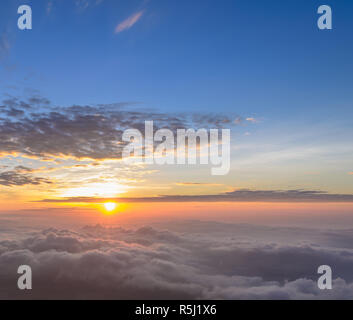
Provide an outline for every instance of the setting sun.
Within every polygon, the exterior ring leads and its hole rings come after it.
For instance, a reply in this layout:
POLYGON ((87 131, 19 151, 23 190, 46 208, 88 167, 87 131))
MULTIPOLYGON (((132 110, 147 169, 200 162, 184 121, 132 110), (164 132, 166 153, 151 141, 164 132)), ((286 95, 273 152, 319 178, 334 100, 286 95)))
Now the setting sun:
POLYGON ((106 211, 110 212, 116 209, 117 206, 116 203, 112 202, 108 202, 104 204, 104 206, 106 210, 106 211))

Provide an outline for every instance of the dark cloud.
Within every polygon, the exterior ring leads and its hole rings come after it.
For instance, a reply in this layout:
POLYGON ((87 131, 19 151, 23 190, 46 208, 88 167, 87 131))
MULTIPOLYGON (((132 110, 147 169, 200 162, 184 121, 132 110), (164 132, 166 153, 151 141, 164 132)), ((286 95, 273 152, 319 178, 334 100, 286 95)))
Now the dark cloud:
POLYGON ((24 173, 32 172, 36 171, 34 169, 23 166, 19 165, 21 166, 16 166, 15 169, 17 172, 24 173))
MULTIPOLYGON (((50 229, 35 233, 20 240, 0 240, 0 298, 5 299, 25 298, 30 299, 44 298, 49 299, 351 299, 353 292, 353 250, 337 247, 336 237, 340 237, 340 231, 331 231, 327 233, 317 230, 274 228, 217 224, 215 230, 213 222, 200 226, 206 230, 191 233, 187 226, 183 232, 170 231, 147 227, 134 230, 120 228, 105 228, 101 226, 86 227, 77 231, 50 229), (16 290, 17 277, 16 272, 18 266, 23 264, 31 265, 33 273, 33 290, 25 293, 16 290), (317 267, 323 264, 331 265, 334 273, 333 289, 324 291, 317 289, 317 267), (266 234, 280 235, 281 241, 266 240, 266 234), (296 241, 286 242, 288 235, 299 237, 296 241), (319 243, 326 238, 326 246, 319 243)), ((352 229, 344 232, 352 238, 352 229)))
MULTIPOLYGON (((135 197, 110 199, 122 202, 353 202, 353 194, 331 194, 323 191, 307 190, 285 190, 281 191, 277 190, 257 190, 241 189, 235 191, 217 194, 201 195, 163 195, 155 197, 135 197)), ((68 202, 72 203, 79 202, 100 202, 105 199, 93 198, 78 197, 76 198, 52 199, 44 199, 43 202, 68 202)))
POLYGON ((10 108, 6 110, 5 109, 5 114, 9 117, 19 117, 24 116, 24 111, 19 109, 14 108, 10 108))
MULTIPOLYGON (((0 185, 7 186, 17 186, 32 185, 49 184, 52 182, 49 180, 44 178, 38 177, 33 176, 27 173, 22 173, 23 169, 18 170, 20 171, 11 171, 1 172, 0 175, 0 185)), ((23 168, 28 169, 28 168, 23 167, 23 168)))
POLYGON ((139 129, 143 134, 146 120, 154 120, 155 130, 161 128, 168 128, 174 131, 181 128, 192 128, 209 127, 216 128, 233 125, 231 117, 216 115, 177 115, 147 111, 138 111, 126 108, 133 103, 120 103, 107 105, 89 106, 73 106, 65 108, 50 106, 50 101, 37 95, 26 102, 13 97, 6 99, 0 109, 0 153, 20 153, 25 155, 44 158, 65 156, 78 158, 103 159, 109 158, 120 159, 123 147, 122 140, 123 131, 130 128, 139 129))
MULTIPOLYGON (((31 97, 28 100, 29 104, 32 105, 39 106, 41 105, 48 106, 50 105, 50 101, 47 99, 38 95, 37 96, 31 97)), ((20 104, 22 103, 23 106, 28 107, 27 105, 23 104, 22 100, 21 102, 20 100, 20 104)))

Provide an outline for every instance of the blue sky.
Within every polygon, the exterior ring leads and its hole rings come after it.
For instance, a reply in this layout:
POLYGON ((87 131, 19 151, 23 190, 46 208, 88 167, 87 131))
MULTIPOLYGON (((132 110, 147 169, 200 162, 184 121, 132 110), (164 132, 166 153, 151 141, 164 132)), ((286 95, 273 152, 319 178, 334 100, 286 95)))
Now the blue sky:
MULTIPOLYGON (((298 111, 305 111, 305 117, 314 113, 316 117, 334 115, 339 109, 343 113, 350 113, 353 66, 351 59, 353 55, 351 10, 353 5, 348 2, 337 1, 332 3, 334 30, 321 32, 316 26, 318 1, 177 1, 103 1, 98 5, 94 5, 95 0, 85 9, 74 5, 75 1, 54 1, 48 14, 48 1, 2 1, 1 27, 8 30, 11 47, 7 63, 16 65, 16 72, 9 77, 15 83, 26 77, 30 78, 23 85, 31 86, 58 104, 110 103, 116 101, 139 101, 150 107, 162 108, 168 110, 218 110, 256 113, 270 118, 286 115, 298 115, 298 111), (17 15, 15 2, 31 4, 33 9, 33 31, 16 31, 17 15), (131 15, 142 10, 143 14, 139 21, 129 29, 117 34, 113 32, 117 25, 131 15)), ((9 79, 7 74, 3 74, 2 81, 9 79)))
MULTIPOLYGON (((234 1, 161 1, 157 0, 143 1, 89 0, 67 1, 60 0, 12 1, 1 1, 0 22, 1 37, 6 39, 8 46, 1 56, 0 86, 2 94, 28 95, 37 90, 55 105, 62 106, 111 103, 124 101, 137 102, 144 108, 153 108, 162 112, 200 112, 231 113, 260 120, 241 131, 236 149, 247 150, 250 144, 258 159, 264 155, 258 151, 288 153, 289 158, 273 170, 291 171, 290 154, 297 150, 306 161, 303 170, 322 169, 326 180, 313 183, 325 189, 351 190, 351 160, 353 81, 352 2, 346 1, 234 1), (17 27, 17 5, 31 4, 33 11, 33 31, 19 31, 17 27), (320 31, 317 27, 317 8, 323 4, 330 4, 333 11, 333 30, 320 31), (116 32, 118 26, 136 18, 129 28, 116 32), (310 152, 316 148, 322 150, 308 159, 302 148, 310 152), (249 133, 250 137, 244 137, 245 131, 249 133), (343 176, 337 177, 337 170, 343 176)), ((257 164, 257 168, 263 173, 269 164, 257 164)), ((276 179, 271 171, 262 184, 264 188, 269 177, 276 179)), ((236 152, 235 160, 250 155, 236 152)), ((288 185, 285 179, 279 185, 288 185)), ((249 181, 244 177, 244 185, 249 181)), ((295 162, 296 169, 301 165, 295 162)))

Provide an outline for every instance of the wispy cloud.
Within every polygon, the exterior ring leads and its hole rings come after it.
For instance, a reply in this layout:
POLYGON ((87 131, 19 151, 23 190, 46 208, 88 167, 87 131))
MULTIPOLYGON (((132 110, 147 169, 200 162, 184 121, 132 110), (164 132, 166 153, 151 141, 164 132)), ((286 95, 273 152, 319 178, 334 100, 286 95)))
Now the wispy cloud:
POLYGON ((140 20, 140 19, 144 13, 144 10, 141 10, 133 14, 126 19, 122 22, 117 25, 115 29, 115 33, 119 33, 125 30, 129 29, 140 20))
POLYGON ((181 186, 222 186, 222 184, 212 183, 195 182, 180 182, 176 183, 176 185, 181 186))
MULTIPOLYGON (((105 0, 74 0, 73 5, 77 8, 79 12, 82 12, 89 8, 92 8, 100 5, 105 0)), ((49 15, 51 14, 54 8, 54 7, 58 5, 60 1, 58 0, 49 0, 47 1, 46 10, 46 14, 49 15)))
POLYGON ((92 7, 100 5, 104 0, 76 0, 75 3, 76 6, 79 10, 83 11, 90 7, 92 7))
POLYGON ((52 13, 53 5, 54 5, 53 0, 49 0, 47 4, 46 11, 47 15, 50 15, 51 11, 52 13))
POLYGON ((0 33, 0 60, 4 58, 8 53, 10 49, 10 45, 8 33, 7 31, 0 33))
POLYGON ((253 123, 258 123, 259 121, 259 120, 253 117, 250 117, 246 118, 246 121, 253 123))

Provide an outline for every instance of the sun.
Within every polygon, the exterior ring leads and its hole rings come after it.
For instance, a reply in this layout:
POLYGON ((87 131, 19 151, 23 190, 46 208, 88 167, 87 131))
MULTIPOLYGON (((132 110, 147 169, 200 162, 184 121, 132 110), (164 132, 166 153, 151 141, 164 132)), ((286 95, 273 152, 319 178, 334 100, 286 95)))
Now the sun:
POLYGON ((113 202, 106 202, 108 203, 104 203, 105 210, 109 212, 111 212, 115 210, 117 206, 117 204, 113 202))

